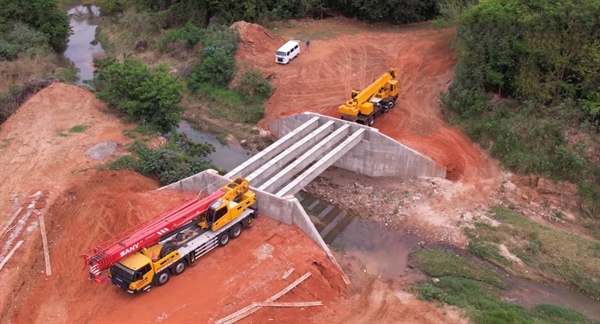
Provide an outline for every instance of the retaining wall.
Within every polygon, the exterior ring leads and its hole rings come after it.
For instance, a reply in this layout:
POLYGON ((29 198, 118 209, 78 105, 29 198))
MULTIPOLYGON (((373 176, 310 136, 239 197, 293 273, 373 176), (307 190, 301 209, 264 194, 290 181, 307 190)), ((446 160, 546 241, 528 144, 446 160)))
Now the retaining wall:
MULTIPOLYGON (((320 116, 320 126, 328 121, 334 121, 337 129, 343 124, 349 124, 351 128, 350 133, 354 132, 360 128, 365 129, 365 135, 362 141, 332 165, 338 167, 372 177, 391 176, 417 176, 440 177, 445 178, 446 170, 429 158, 385 135, 380 133, 378 129, 357 124, 314 113, 304 113, 296 115, 284 117, 271 122, 268 126, 275 137, 280 138, 316 116, 320 116)), ((390 116, 384 116, 380 118, 387 118, 390 116)))

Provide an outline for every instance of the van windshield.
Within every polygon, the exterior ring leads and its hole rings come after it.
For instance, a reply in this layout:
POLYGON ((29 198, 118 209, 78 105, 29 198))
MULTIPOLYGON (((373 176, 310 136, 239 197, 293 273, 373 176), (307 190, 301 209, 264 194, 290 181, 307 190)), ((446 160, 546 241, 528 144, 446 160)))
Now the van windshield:
POLYGON ((277 51, 276 55, 277 54, 279 56, 285 56, 288 54, 285 52, 281 51, 277 51))

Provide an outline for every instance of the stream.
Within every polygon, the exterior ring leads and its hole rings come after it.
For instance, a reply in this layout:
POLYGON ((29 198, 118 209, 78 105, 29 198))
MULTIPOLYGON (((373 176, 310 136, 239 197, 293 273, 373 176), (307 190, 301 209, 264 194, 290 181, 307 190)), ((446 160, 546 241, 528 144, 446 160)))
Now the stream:
MULTIPOLYGON (((343 248, 348 256, 357 258, 364 266, 366 272, 373 275, 395 280, 404 275, 410 253, 419 249, 420 238, 400 230, 393 230, 380 223, 355 217, 327 202, 323 202, 304 192, 295 194, 326 243, 343 248)), ((90 44, 94 39, 100 13, 99 7, 91 5, 81 5, 68 10, 73 33, 70 37, 63 57, 73 62, 78 69, 79 85, 83 84, 83 80, 93 79, 93 56, 104 52, 100 43, 90 44)), ((540 303, 552 303, 576 310, 595 320, 600 322, 600 303, 582 294, 559 288, 551 287, 536 282, 512 277, 510 287, 506 292, 506 298, 531 306, 540 303)), ((204 133, 194 129, 187 121, 182 121, 178 128, 178 133, 184 133, 195 142, 206 142, 215 146, 215 151, 206 158, 220 168, 229 171, 244 162, 252 156, 251 152, 240 147, 222 144, 216 136, 204 133)))
MULTIPOLYGON (((94 70, 93 61, 94 56, 100 54, 105 53, 100 42, 92 44, 95 38, 96 29, 99 23, 100 9, 93 5, 81 5, 67 10, 70 20, 70 24, 73 32, 68 41, 66 49, 62 54, 63 59, 71 61, 78 70, 78 85, 84 85, 83 81, 93 79, 93 74, 94 70)), ((230 171, 247 160, 253 155, 251 152, 240 147, 222 144, 216 136, 199 131, 193 128, 189 123, 184 120, 179 123, 177 131, 180 133, 184 133, 191 139, 196 142, 209 143, 215 148, 215 152, 205 157, 216 166, 227 171, 230 171)))

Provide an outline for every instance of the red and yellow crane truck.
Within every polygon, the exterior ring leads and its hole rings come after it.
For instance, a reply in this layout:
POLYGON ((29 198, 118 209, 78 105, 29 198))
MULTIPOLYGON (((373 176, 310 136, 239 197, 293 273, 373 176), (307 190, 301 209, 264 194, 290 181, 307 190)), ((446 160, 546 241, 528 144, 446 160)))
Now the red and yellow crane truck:
POLYGON ((255 193, 251 191, 247 180, 243 178, 238 178, 202 200, 194 199, 170 210, 149 221, 102 244, 82 255, 90 272, 90 278, 100 283, 108 280, 102 273, 106 269, 111 282, 129 293, 137 293, 150 290, 153 285, 161 286, 167 283, 171 276, 183 273, 187 266, 195 264, 197 259, 218 246, 224 246, 232 239, 239 237, 243 228, 251 226, 253 221, 258 215, 256 206, 255 193))

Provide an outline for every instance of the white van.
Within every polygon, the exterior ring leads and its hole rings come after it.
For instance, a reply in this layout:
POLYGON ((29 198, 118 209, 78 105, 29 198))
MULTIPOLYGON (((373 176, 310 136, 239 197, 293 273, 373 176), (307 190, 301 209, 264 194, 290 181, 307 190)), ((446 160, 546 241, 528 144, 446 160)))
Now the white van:
POLYGON ((276 63, 284 64, 288 64, 292 59, 300 54, 300 41, 296 40, 289 41, 277 50, 275 59, 276 63))

